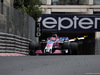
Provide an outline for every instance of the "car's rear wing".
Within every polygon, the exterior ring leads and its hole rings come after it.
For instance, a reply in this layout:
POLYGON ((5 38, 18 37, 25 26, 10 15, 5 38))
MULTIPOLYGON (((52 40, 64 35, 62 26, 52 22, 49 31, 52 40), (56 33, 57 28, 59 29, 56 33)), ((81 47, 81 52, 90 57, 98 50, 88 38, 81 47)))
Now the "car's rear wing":
POLYGON ((60 37, 60 39, 63 43, 63 41, 68 42, 69 41, 70 42, 78 40, 83 40, 89 36, 84 36, 82 37, 78 37, 71 39, 70 39, 67 37, 60 37))

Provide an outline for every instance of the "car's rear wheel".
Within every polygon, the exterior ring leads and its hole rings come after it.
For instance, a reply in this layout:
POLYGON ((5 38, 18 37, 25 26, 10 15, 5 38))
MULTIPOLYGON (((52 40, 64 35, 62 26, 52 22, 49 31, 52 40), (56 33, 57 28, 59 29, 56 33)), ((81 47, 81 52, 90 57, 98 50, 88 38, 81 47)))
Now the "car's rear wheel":
POLYGON ((78 53, 78 43, 76 42, 71 42, 70 44, 71 50, 73 55, 77 55, 78 53))
POLYGON ((62 51, 65 55, 66 53, 65 50, 68 49, 68 53, 67 54, 71 54, 70 43, 68 42, 63 42, 62 45, 62 51))

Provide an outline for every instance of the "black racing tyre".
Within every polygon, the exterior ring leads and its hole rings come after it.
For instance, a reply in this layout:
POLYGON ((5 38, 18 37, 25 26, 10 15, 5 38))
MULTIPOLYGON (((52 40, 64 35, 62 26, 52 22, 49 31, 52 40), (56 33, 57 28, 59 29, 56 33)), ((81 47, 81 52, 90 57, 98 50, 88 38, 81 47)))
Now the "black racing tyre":
POLYGON ((38 44, 34 41, 31 41, 29 45, 29 50, 35 50, 35 49, 37 45, 38 44))
POLYGON ((43 51, 46 46, 46 43, 42 42, 44 43, 41 43, 41 48, 43 51))
POLYGON ((39 46, 38 43, 34 42, 36 41, 31 41, 29 45, 29 55, 33 55, 35 51, 38 47, 39 46))
POLYGON ((72 53, 72 55, 77 55, 78 53, 78 43, 76 42, 72 42, 71 41, 70 46, 72 53))
POLYGON ((65 49, 68 49, 68 54, 71 54, 70 43, 68 42, 63 42, 62 45, 62 47, 61 47, 64 52, 62 53, 65 53, 65 49))
POLYGON ((62 49, 69 49, 70 47, 70 43, 68 42, 63 42, 62 45, 62 49))

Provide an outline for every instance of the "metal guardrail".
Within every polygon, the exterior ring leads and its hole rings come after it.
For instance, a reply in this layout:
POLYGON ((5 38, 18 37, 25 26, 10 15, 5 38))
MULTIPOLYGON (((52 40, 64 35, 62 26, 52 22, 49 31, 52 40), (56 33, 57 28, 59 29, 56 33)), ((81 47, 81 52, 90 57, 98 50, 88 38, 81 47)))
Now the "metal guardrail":
POLYGON ((17 35, 10 34, 6 33, 0 33, 0 52, 10 52, 17 53, 28 54, 29 50, 28 47, 29 49, 29 44, 31 40, 23 37, 21 37, 17 35))

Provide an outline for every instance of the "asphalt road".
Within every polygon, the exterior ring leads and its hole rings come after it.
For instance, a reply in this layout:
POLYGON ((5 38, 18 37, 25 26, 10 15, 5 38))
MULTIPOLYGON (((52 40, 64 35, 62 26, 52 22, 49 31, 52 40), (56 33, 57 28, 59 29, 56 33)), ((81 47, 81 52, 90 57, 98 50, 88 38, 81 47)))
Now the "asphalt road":
POLYGON ((11 57, 0 57, 0 75, 100 75, 100 55, 89 55, 85 56, 81 55, 76 56, 72 55, 74 56, 67 55, 69 56, 65 55, 67 56, 59 55, 61 56, 56 55, 58 56, 27 56, 11 57))

